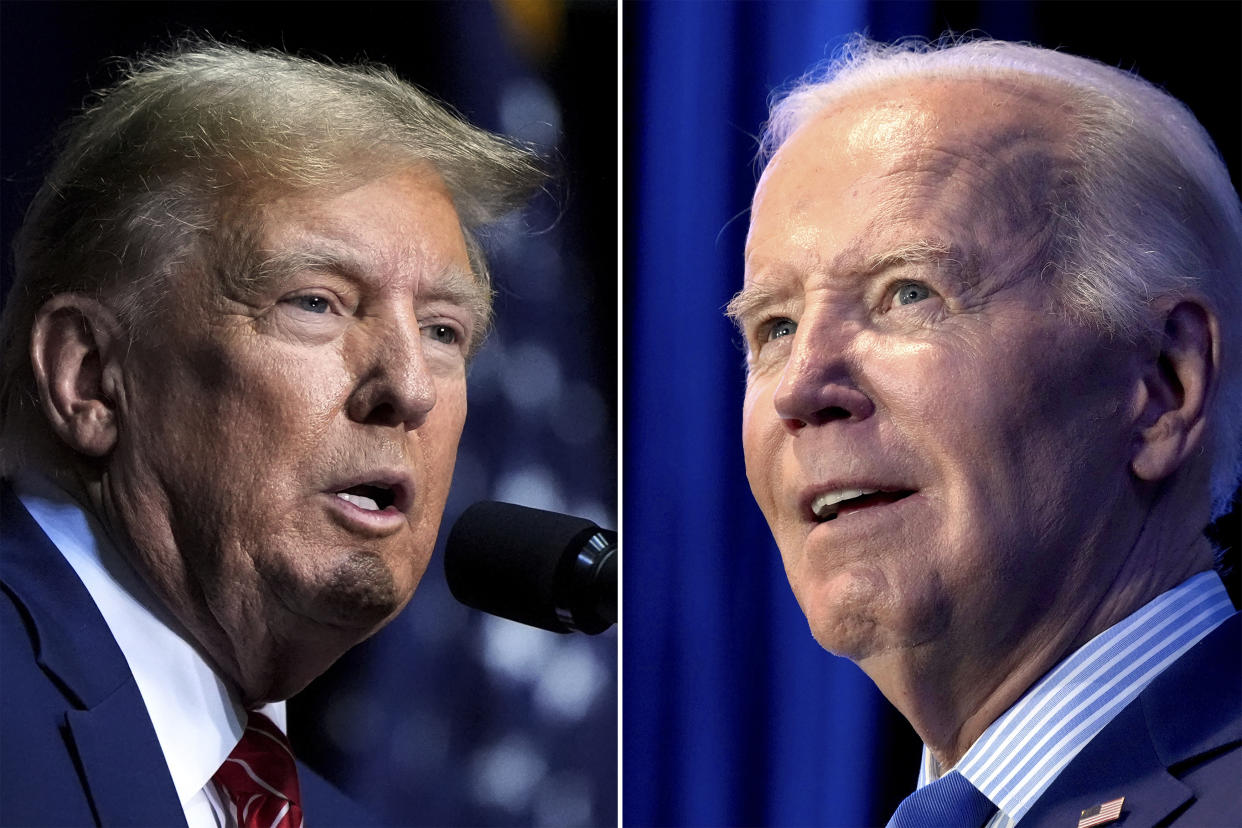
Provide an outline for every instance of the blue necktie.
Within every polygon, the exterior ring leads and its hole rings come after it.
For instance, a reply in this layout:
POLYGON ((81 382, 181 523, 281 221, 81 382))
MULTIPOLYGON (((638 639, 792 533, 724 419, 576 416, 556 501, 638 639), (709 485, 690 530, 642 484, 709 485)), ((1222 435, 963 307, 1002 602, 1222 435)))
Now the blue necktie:
POLYGON ((886 828, 980 828, 997 811, 997 807, 959 772, 954 771, 934 782, 921 788, 903 800, 888 823, 886 828))

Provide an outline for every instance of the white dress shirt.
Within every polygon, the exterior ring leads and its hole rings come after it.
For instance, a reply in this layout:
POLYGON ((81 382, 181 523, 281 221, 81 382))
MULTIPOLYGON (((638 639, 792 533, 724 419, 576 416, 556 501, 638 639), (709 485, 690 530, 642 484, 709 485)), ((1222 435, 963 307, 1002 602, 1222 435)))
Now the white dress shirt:
MULTIPOLYGON (((80 578, 93 599, 129 665, 149 715, 190 828, 228 828, 233 822, 211 778, 243 735, 247 713, 177 621, 168 613, 106 536, 98 522, 67 493, 40 477, 27 475, 13 482, 18 498, 80 578)), ((285 704, 281 701, 260 709, 282 729, 286 730, 285 704)))
MULTIPOLYGON (((1072 759, 1155 678, 1208 633, 1236 612, 1217 573, 1203 571, 1159 596, 1123 620, 1096 636, 1053 668, 979 737, 954 768, 999 808, 986 828, 1009 828, 1019 822, 1072 759)), ((918 784, 919 789, 943 775, 938 763, 925 746, 918 784)))

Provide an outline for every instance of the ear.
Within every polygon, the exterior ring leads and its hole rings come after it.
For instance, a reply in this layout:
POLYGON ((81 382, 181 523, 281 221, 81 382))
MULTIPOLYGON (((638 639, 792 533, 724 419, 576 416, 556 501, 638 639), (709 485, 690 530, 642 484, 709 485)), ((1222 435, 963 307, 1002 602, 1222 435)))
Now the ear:
POLYGON ((1176 304, 1167 314, 1159 350, 1146 366, 1142 380, 1145 400, 1140 414, 1138 444, 1130 466, 1139 479, 1153 482, 1166 478, 1179 468, 1201 446, 1206 425, 1205 408, 1217 382, 1219 335, 1218 321, 1213 313, 1197 301, 1187 300, 1176 304))
POLYGON ((93 457, 104 457, 115 447, 118 433, 116 394, 119 384, 118 344, 123 341, 119 321, 111 310, 95 299, 79 294, 61 294, 50 299, 36 313, 31 332, 31 359, 40 405, 52 429, 64 443, 79 453, 93 457))

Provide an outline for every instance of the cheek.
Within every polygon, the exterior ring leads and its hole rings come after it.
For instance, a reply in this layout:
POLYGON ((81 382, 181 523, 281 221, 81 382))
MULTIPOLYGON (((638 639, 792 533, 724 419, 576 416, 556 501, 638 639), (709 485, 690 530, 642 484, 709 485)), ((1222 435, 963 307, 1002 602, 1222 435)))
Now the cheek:
POLYGON ((294 517, 308 491, 325 478, 325 469, 338 457, 348 457, 349 451, 336 433, 351 385, 340 360, 328 355, 241 353, 224 351, 207 384, 207 369, 195 364, 183 376, 161 413, 181 450, 167 453, 171 466, 165 476, 169 488, 185 487, 192 477, 198 481, 189 499, 219 522, 215 531, 235 535, 271 532, 273 520, 293 532, 301 518, 294 517))
POLYGON ((265 442, 288 430, 289 423, 325 422, 343 406, 353 380, 339 351, 324 347, 308 352, 304 349, 282 349, 261 341, 209 341, 201 343, 175 364, 175 374, 162 383, 152 386, 165 402, 181 402, 186 410, 183 414, 207 426, 251 429, 255 438, 265 442))
POLYGON ((766 385, 748 385, 745 395, 742 416, 742 440, 746 472, 752 493, 765 515, 771 520, 774 482, 778 476, 779 451, 781 426, 773 405, 771 390, 766 385))
POLYGON ((877 406, 884 410, 906 445, 921 454, 962 469, 982 469, 974 463, 986 457, 992 465, 1005 454, 1027 429, 1014 414, 1036 403, 1029 361, 1017 353, 978 341, 979 336, 948 335, 935 344, 915 343, 876 348, 868 377, 877 406))
POLYGON ((999 556, 1018 554, 1004 539, 1055 536, 1063 519, 1084 501, 1098 501, 1103 493, 1090 490, 1110 476, 1107 464, 1124 440, 1113 427, 1118 422, 1116 397, 1099 379, 1111 375, 1109 367, 1100 363, 1091 344, 1050 330, 1037 319, 1015 321, 1008 336, 993 330, 987 339, 963 340, 918 365, 929 381, 926 394, 907 394, 896 407, 894 422, 912 446, 920 446, 942 483, 938 488, 950 511, 969 517, 952 525, 950 547, 978 545, 982 532, 999 556))
POLYGON ((329 458, 350 452, 334 434, 351 388, 344 370, 326 368, 321 360, 294 361, 276 365, 249 365, 247 370, 237 372, 233 385, 218 399, 222 409, 215 429, 219 434, 220 452, 228 445, 236 455, 233 466, 240 469, 249 468, 268 485, 291 489, 290 494, 298 493, 305 482, 315 480, 329 458))
POLYGON ((244 398, 256 395, 266 397, 294 421, 326 422, 343 410, 350 395, 358 386, 358 374, 348 367, 346 358, 337 349, 326 347, 311 353, 298 353, 291 355, 272 353, 250 360, 238 372, 238 389, 244 398))
POLYGON ((424 471, 438 492, 447 491, 455 464, 457 449, 467 413, 466 390, 464 378, 441 383, 438 388, 436 402, 425 423, 410 433, 410 439, 417 441, 426 467, 424 471))

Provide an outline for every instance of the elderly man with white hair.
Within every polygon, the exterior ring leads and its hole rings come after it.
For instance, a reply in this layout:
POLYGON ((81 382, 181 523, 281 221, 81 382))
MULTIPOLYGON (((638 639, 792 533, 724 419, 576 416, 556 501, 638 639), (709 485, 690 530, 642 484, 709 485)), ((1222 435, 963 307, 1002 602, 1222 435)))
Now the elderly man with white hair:
POLYGON ((898 808, 890 826, 1237 824, 1242 808, 1242 623, 1214 569, 1214 550, 1202 531, 1227 506, 1238 484, 1242 421, 1242 209, 1211 139, 1183 105, 1139 78, 1084 58, 996 40, 887 46, 856 40, 822 77, 804 84, 776 103, 764 141, 769 159, 754 197, 742 289, 728 306, 748 345, 743 441, 749 483, 777 542, 790 584, 819 644, 858 663, 925 742, 918 789, 898 808))

